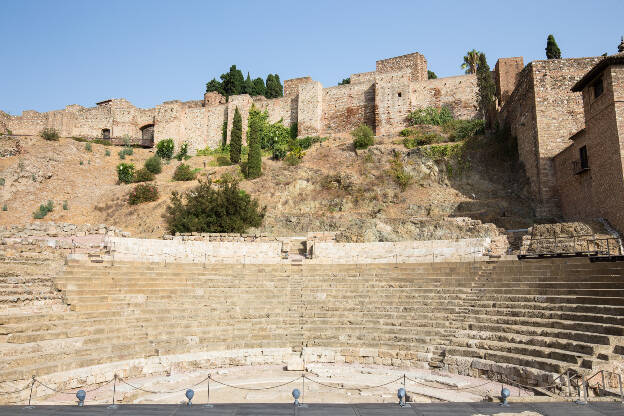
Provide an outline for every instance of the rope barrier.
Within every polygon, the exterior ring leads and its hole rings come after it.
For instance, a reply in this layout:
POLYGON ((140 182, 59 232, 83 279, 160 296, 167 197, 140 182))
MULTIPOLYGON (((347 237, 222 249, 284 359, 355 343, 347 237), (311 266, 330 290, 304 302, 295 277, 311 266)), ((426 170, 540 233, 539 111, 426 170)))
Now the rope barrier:
POLYGON ((458 387, 454 388, 450 387, 444 387, 434 386, 406 377, 406 379, 414 383, 430 388, 442 390, 446 390, 459 391, 468 390, 477 388, 482 387, 488 384, 495 383, 497 382, 491 380, 481 384, 474 386, 458 387))
MULTIPOLYGON (((136 390, 137 390, 153 394, 170 394, 182 392, 187 391, 188 387, 183 388, 179 390, 167 391, 155 391, 146 389, 142 387, 135 386, 129 383, 122 378, 118 377, 118 380, 136 390)), ((211 379, 210 374, 209 376, 189 387, 194 387, 210 379, 211 379)))
POLYGON ((258 388, 253 388, 236 386, 221 382, 210 377, 208 378, 212 381, 213 381, 218 384, 232 388, 242 390, 256 391, 263 390, 267 390, 276 388, 284 386, 292 383, 296 381, 300 380, 301 377, 297 377, 297 378, 287 382, 278 385, 258 388))
POLYGON ((377 388, 385 386, 396 382, 403 379, 403 376, 400 377, 396 379, 386 383, 374 386, 360 387, 350 387, 352 388, 341 386, 334 386, 317 381, 307 377, 307 376, 302 377, 314 383, 330 388, 348 390, 364 390, 377 388))
POLYGON ((30 388, 32 383, 33 382, 29 382, 24 388, 18 390, 5 392, 0 392, 0 395, 8 395, 18 393, 26 390, 30 388))
MULTIPOLYGON (((57 390, 43 383, 39 380, 38 379, 34 379, 34 383, 35 382, 50 390, 59 394, 65 394, 72 395, 76 394, 77 391, 83 389, 82 387, 78 387, 71 391, 63 391, 57 390)), ((98 390, 103 387, 109 384, 114 380, 112 379, 94 388, 89 390, 85 390, 85 393, 89 393, 98 390)))

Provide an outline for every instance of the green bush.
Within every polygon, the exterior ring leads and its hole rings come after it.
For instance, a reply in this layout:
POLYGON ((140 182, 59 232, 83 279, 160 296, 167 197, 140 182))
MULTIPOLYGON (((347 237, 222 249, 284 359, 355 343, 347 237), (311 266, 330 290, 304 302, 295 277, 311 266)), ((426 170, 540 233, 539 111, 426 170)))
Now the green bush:
POLYGON ((154 174, 158 174, 162 172, 162 162, 161 158, 157 155, 155 155, 147 159, 144 165, 145 169, 154 174))
POLYGON ((0 186, 4 186, 5 184, 5 178, 0 178, 0 186))
POLYGON ((8 211, 8 207, 6 203, 4 205, 3 203, 2 210, 3 211, 8 211))
POLYGON ((40 136, 44 139, 50 141, 59 141, 60 136, 58 131, 56 129, 52 128, 46 128, 41 131, 40 136))
POLYGON ((151 172, 145 168, 141 168, 135 172, 133 182, 147 182, 151 181, 155 179, 155 175, 151 172))
POLYGON ((174 181, 191 181, 196 178, 197 172, 191 169, 189 165, 183 163, 178 165, 174 173, 173 178, 174 181))
POLYGON ((105 152, 105 156, 108 157, 112 154, 111 153, 109 149, 106 149, 105 152))
POLYGON ((296 140, 296 142, 301 149, 306 150, 310 148, 313 144, 317 143, 321 143, 327 140, 327 138, 325 137, 313 136, 305 136, 307 137, 300 138, 296 140))
POLYGON ((166 139, 158 142, 156 146, 157 150, 156 154, 161 158, 169 160, 173 157, 174 151, 174 143, 173 139, 166 139))
POLYGON ((134 205, 146 202, 156 201, 159 197, 159 193, 157 187, 152 184, 140 184, 135 186, 133 190, 129 193, 128 198, 128 202, 130 205, 134 205))
POLYGON ((449 140, 452 141, 463 140, 478 135, 484 134, 485 130, 485 121, 481 119, 477 119, 473 120, 453 120, 446 122, 443 126, 443 131, 449 135, 449 140))
POLYGON ((399 187, 401 191, 405 191, 412 181, 412 176, 406 171, 402 162, 399 157, 395 157, 390 163, 390 169, 387 171, 393 180, 399 187))
POLYGON ((304 157, 305 153, 300 147, 295 147, 288 153, 284 159, 284 160, 288 165, 293 166, 298 165, 304 157))
POLYGON ((356 129, 351 132, 351 134, 354 138, 353 144, 356 149, 365 149, 374 144, 374 135, 372 129, 368 126, 364 124, 360 124, 356 129))
POLYGON ((413 131, 411 129, 407 128, 402 130, 401 130, 399 134, 403 137, 408 137, 413 134, 413 131))
POLYGON ((85 146, 85 150, 88 152, 92 152, 92 144, 90 143, 86 143, 85 146))
POLYGON ((408 119, 411 125, 442 125, 448 121, 453 120, 453 116, 449 109, 446 107, 437 108, 433 107, 428 107, 416 110, 412 112, 408 115, 408 119))
POLYGON ((120 183, 130 183, 134 181, 134 176, 135 168, 133 164, 125 163, 121 163, 117 165, 117 169, 118 179, 120 183))
POLYGON ((433 144, 434 143, 441 142, 445 141, 445 138, 437 134, 433 133, 414 132, 414 136, 410 137, 404 137, 403 142, 404 146, 409 149, 420 146, 433 144))
POLYGON ((68 205, 68 201, 66 200, 64 201, 62 206, 63 210, 67 210, 69 209, 68 205))
POLYGON ((290 136, 292 139, 296 139, 298 135, 298 123, 296 122, 292 123, 291 123, 289 128, 290 132, 290 136))
POLYGON ((122 149, 122 150, 118 152, 118 155, 120 159, 124 160, 126 155, 130 156, 133 155, 133 148, 127 146, 122 149))
MULTIPOLYGON (((84 165, 84 162, 81 160, 79 163, 81 166, 84 165)), ((33 180, 34 182, 34 177, 33 180)))
POLYGON ((178 153, 175 157, 178 161, 187 160, 191 157, 188 154, 188 144, 189 143, 185 142, 181 145, 180 151, 178 153))
POLYGON ((45 217, 48 213, 53 211, 53 202, 50 200, 45 204, 40 205, 38 210, 33 213, 33 218, 36 219, 41 219, 45 217))
POLYGON ((181 195, 173 191, 171 198, 171 203, 167 208, 167 215, 166 219, 170 233, 197 232, 220 233, 244 233, 250 227, 259 227, 262 223, 267 208, 260 208, 257 200, 253 199, 244 191, 239 189, 237 181, 231 177, 225 177, 218 181, 218 187, 213 186, 210 182, 200 182, 198 186, 181 195))

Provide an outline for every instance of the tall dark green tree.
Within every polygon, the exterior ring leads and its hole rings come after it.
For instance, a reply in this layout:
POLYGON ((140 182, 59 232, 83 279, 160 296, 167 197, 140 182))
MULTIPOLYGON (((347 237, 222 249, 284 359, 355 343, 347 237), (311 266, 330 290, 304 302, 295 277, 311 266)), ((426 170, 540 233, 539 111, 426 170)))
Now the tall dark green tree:
POLYGON ((478 60, 476 71, 478 91, 477 92, 477 101, 480 114, 487 120, 489 115, 489 111, 491 110, 494 103, 495 91, 496 87, 488 64, 484 53, 480 53, 478 60))
POLYGON ((264 96, 266 92, 266 89, 264 81, 262 78, 259 77, 253 80, 253 95, 256 96, 260 96, 258 95, 264 96))
POLYGON ((428 77, 428 79, 437 79, 437 75, 433 71, 429 70, 427 71, 428 77))
POLYGON ((242 90, 241 89, 241 94, 250 94, 248 95, 254 96, 254 88, 252 80, 251 80, 249 72, 248 73, 247 78, 245 79, 242 90))
POLYGON ((275 74, 268 74, 266 81, 266 90, 265 97, 270 99, 271 98, 277 98, 283 96, 283 87, 280 81, 279 75, 275 74))
POLYGON ((206 92, 217 92, 223 95, 225 95, 224 91, 223 90, 221 82, 217 81, 214 77, 211 81, 206 84, 206 92))
POLYGON ((242 142, 242 118, 237 106, 233 118, 230 142, 230 161, 233 163, 239 163, 240 161, 242 142))
POLYGON ((240 94, 243 88, 244 82, 244 78, 242 72, 238 69, 237 69, 236 65, 232 65, 227 73, 221 75, 222 83, 222 87, 224 94, 228 97, 232 95, 240 94))
POLYGON ((252 106, 249 113, 248 122, 248 130, 247 139, 249 150, 247 168, 247 178, 252 179, 261 176, 261 137, 263 126, 261 112, 256 109, 252 106))
POLYGON ((549 34, 547 38, 547 44, 545 50, 547 59, 561 59, 561 52, 557 44, 553 35, 549 34))

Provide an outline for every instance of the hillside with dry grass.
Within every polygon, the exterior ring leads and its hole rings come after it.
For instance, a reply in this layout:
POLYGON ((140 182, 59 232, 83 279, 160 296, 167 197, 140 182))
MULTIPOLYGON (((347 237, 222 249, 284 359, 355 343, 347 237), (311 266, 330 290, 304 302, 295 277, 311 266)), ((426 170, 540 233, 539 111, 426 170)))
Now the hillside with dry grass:
MULTIPOLYGON (((262 227, 249 231, 281 235, 288 235, 327 230, 339 231, 341 241, 396 241, 406 239, 453 238, 490 235, 497 227, 453 218, 466 217, 505 228, 528 227, 533 221, 526 189, 526 181, 519 165, 493 137, 474 137, 464 142, 425 144, 412 143, 407 136, 376 137, 374 145, 364 150, 355 150, 350 135, 332 136, 308 149, 300 163, 294 166, 264 157, 262 163, 263 176, 253 180, 245 180, 238 165, 223 166, 218 154, 192 157, 185 162, 198 171, 199 180, 216 179, 227 172, 241 178, 241 187, 268 208, 262 227)), ((135 185, 118 183, 116 167, 120 162, 132 163, 139 169, 155 150, 135 148, 123 161, 118 154, 122 147, 91 143, 90 152, 86 143, 69 138, 49 142, 39 137, 0 136, 0 225, 34 222, 33 215, 40 205, 52 201, 54 209, 40 221, 99 224, 103 223, 124 229, 139 237, 160 237, 168 232, 164 215, 172 190, 183 192, 194 187, 198 181, 178 182, 171 180, 176 166, 181 163, 175 159, 165 165, 154 181, 161 195, 157 201, 135 205, 128 205, 128 195, 135 185)))

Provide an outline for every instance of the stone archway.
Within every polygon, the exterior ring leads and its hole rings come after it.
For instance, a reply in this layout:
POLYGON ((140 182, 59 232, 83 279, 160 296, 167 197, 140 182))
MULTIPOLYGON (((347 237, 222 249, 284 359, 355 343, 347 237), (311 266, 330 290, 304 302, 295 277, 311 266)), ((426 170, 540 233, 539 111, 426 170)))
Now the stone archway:
POLYGON ((141 146, 146 147, 153 147, 154 145, 154 124, 149 124, 140 128, 142 134, 141 135, 141 146))

